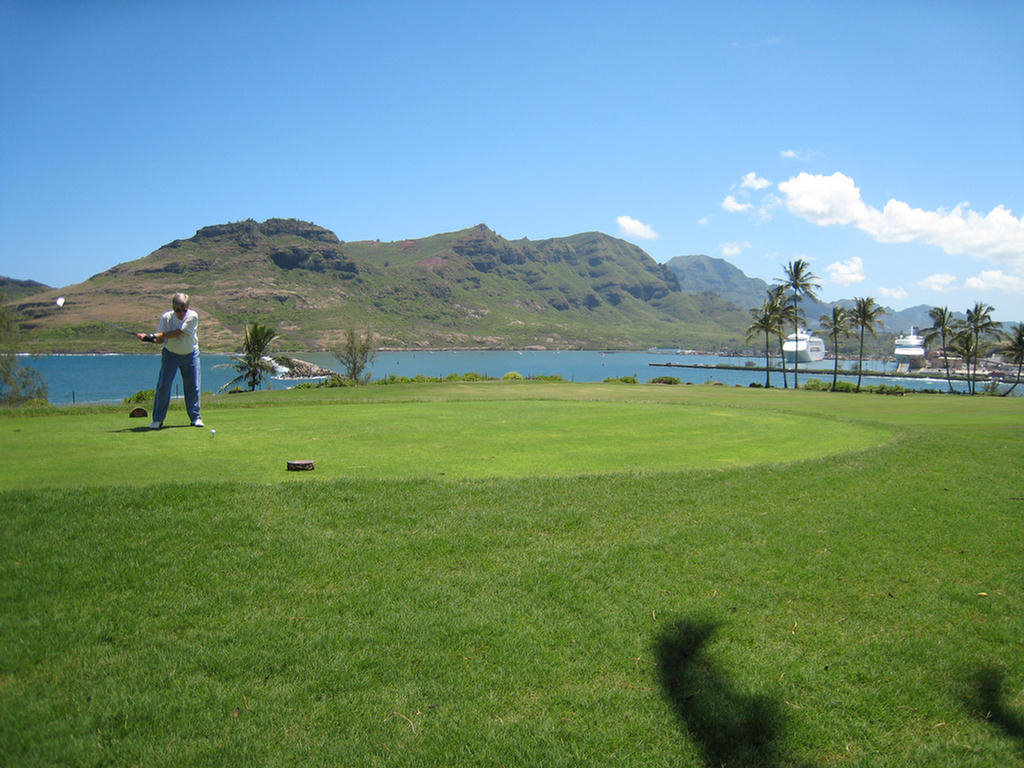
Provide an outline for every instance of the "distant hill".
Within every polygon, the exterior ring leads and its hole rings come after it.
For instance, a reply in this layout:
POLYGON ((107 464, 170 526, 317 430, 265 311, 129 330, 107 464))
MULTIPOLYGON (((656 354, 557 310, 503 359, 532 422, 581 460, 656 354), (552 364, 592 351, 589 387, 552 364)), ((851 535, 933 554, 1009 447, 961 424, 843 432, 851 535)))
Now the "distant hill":
MULTIPOLYGON (((538 241, 507 240, 482 224, 465 230, 394 242, 368 241, 345 242, 324 227, 294 219, 271 219, 261 222, 250 220, 201 228, 191 237, 170 242, 143 258, 115 266, 79 284, 56 289, 33 281, 0 279, 22 321, 21 346, 26 351, 141 351, 130 335, 110 326, 144 330, 152 328, 175 291, 189 292, 202 316, 201 345, 209 351, 237 351, 246 325, 257 320, 279 329, 281 351, 326 351, 337 344, 346 328, 371 329, 382 346, 397 348, 637 348, 665 346, 729 350, 744 350, 750 308, 762 305, 769 283, 748 276, 726 260, 702 255, 677 256, 662 266, 632 243, 596 231, 538 241), (67 299, 62 309, 53 303, 60 294, 67 299)), ((884 315, 878 339, 869 342, 875 351, 888 351, 894 334, 931 325, 927 304, 884 315)), ((802 307, 812 329, 833 304, 804 301, 802 307)), ((836 303, 851 307, 851 298, 836 303)))
POLYGON ((684 255, 675 257, 667 262, 665 266, 673 272, 679 282, 681 290, 694 293, 708 291, 746 311, 748 308, 762 305, 769 285, 761 279, 748 277, 741 270, 725 260, 704 255, 684 255))
POLYGON ((51 287, 35 281, 29 280, 22 280, 0 276, 0 294, 4 297, 7 302, 17 301, 29 296, 46 291, 51 289, 51 287))
MULTIPOLYGON (((769 284, 759 278, 751 278, 726 260, 702 255, 687 255, 673 258, 665 264, 676 276, 683 292, 696 292, 709 291, 745 311, 763 304, 769 284)), ((882 318, 880 334, 884 339, 908 331, 913 326, 919 329, 928 327, 932 324, 928 312, 933 308, 929 305, 919 305, 898 311, 886 306, 886 313, 882 318)), ((833 306, 853 307, 853 298, 840 300, 834 303, 805 300, 800 304, 811 328, 819 326, 819 318, 823 315, 830 315, 833 306)))
MULTIPOLYGON (((885 327, 889 330, 899 333, 908 332, 912 326, 920 329, 931 327, 932 323, 929 312, 934 306, 922 304, 899 311, 889 310, 890 314, 885 316, 885 327)), ((965 315, 961 312, 954 312, 954 316, 964 319, 965 315)))
POLYGON ((245 325, 256 320, 280 329, 282 350, 329 350, 349 327, 373 330, 382 346, 401 348, 446 347, 642 348, 653 344, 741 348, 747 321, 746 311, 709 292, 683 292, 674 273, 633 244, 596 231, 540 241, 504 239, 484 225, 414 240, 343 242, 331 230, 290 218, 206 226, 189 238, 170 242, 143 258, 117 265, 79 284, 34 294, 15 304, 24 319, 22 339, 29 351, 138 350, 137 342, 100 321, 144 330, 152 327, 176 290, 190 293, 201 316, 201 345, 208 350, 237 351, 245 325), (67 297, 63 309, 53 305, 58 294, 67 297))

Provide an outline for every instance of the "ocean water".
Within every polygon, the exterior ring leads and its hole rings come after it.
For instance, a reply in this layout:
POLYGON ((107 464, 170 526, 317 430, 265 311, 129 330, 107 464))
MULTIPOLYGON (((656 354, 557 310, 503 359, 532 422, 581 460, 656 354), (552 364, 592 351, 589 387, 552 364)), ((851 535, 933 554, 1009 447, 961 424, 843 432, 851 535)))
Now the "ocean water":
MULTIPOLYGON (((651 364, 672 362, 693 365, 743 365, 748 361, 763 366, 763 358, 745 358, 630 351, 525 351, 423 351, 379 352, 371 370, 374 379, 380 379, 392 374, 409 377, 420 375, 435 377, 472 372, 498 378, 513 370, 526 377, 558 375, 571 382, 598 382, 608 378, 634 376, 643 383, 659 376, 673 376, 684 382, 701 383, 717 381, 727 385, 748 386, 751 382, 764 383, 764 371, 664 367, 651 364)), ((89 403, 117 403, 138 391, 154 388, 159 365, 159 354, 131 355, 55 355, 21 356, 18 361, 37 370, 48 384, 50 402, 56 404, 89 403)), ((202 392, 215 392, 236 375, 227 355, 202 354, 201 388, 202 392)), ((944 389, 946 381, 873 377, 865 374, 863 384, 893 383, 912 388, 944 389)), ((338 370, 340 365, 331 354, 311 353, 296 356, 326 368, 338 370)), ((892 371, 894 365, 865 360, 865 370, 892 371)), ((809 374, 801 369, 801 383, 813 377, 828 381, 831 375, 809 374)), ((270 381, 271 389, 286 388, 294 382, 270 381)), ((782 386, 781 374, 772 372, 772 386, 782 386)), ((841 379, 855 381, 856 375, 848 372, 841 379)), ((181 396, 180 383, 176 379, 174 395, 181 396)), ((845 368, 855 367, 855 362, 843 361, 845 368)), ((818 366, 827 367, 828 360, 818 366)))

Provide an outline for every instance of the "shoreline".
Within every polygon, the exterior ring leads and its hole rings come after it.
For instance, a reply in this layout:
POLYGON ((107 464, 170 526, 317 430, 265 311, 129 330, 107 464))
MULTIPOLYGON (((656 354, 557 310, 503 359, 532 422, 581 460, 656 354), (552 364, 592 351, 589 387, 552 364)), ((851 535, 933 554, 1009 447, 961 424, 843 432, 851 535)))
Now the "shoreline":
MULTIPOLYGON (((477 353, 542 352, 556 354, 562 353, 631 354, 649 353, 654 356, 673 354, 683 357, 698 356, 753 360, 760 356, 729 352, 713 352, 701 350, 675 350, 668 352, 668 348, 618 349, 540 348, 536 347, 506 348, 457 346, 453 347, 419 347, 415 348, 377 347, 376 353, 477 353)), ((106 351, 86 352, 15 352, 15 357, 21 359, 48 357, 84 358, 91 357, 150 357, 156 354, 152 349, 141 349, 137 351, 117 352, 106 351)), ((648 363, 650 367, 659 367, 704 370, 725 370, 765 373, 765 365, 732 365, 725 363, 685 363, 668 361, 648 363)), ((863 375, 892 378, 947 381, 945 369, 927 368, 912 371, 884 371, 873 368, 863 370, 863 375)), ((1016 378, 1016 371, 983 370, 977 373, 976 380, 1012 383, 1016 378)), ((828 378, 833 375, 833 369, 805 368, 801 366, 800 373, 828 378)), ((298 359, 298 355, 330 355, 329 351, 307 351, 297 353, 283 352, 275 357, 298 359)), ((883 364, 893 362, 890 356, 864 357, 864 363, 883 364)), ((949 380, 965 382, 970 378, 966 372, 950 371, 949 380)), ((272 377, 280 381, 319 378, 325 374, 320 373, 310 376, 272 377)), ((228 357, 237 353, 209 350, 203 350, 206 355, 228 357)), ((794 369, 771 366, 768 372, 789 374, 794 369)), ((856 370, 840 368, 839 375, 844 376, 856 375, 856 370)), ((851 362, 857 359, 843 356, 840 361, 851 362)), ((300 361, 314 369, 318 365, 300 361)))
MULTIPOLYGON (((660 362, 651 362, 650 367, 662 367, 707 370, 730 370, 756 372, 784 373, 788 375, 795 371, 791 366, 784 370, 780 367, 750 366, 736 366, 723 364, 660 362)), ((880 371, 872 369, 862 371, 863 376, 887 378, 913 379, 946 383, 945 370, 931 369, 919 369, 915 371, 880 371)), ((975 377, 977 381, 998 381, 1002 383, 1013 383, 1004 378, 1007 374, 998 372, 980 371, 975 377)), ((831 377, 835 371, 830 369, 806 368, 801 367, 798 372, 805 375, 831 377)), ((961 373, 950 371, 949 380, 965 382, 969 380, 967 373, 961 373)), ((839 368, 838 375, 848 377, 857 375, 857 371, 839 368)), ((865 358, 877 362, 885 362, 885 359, 865 358)))

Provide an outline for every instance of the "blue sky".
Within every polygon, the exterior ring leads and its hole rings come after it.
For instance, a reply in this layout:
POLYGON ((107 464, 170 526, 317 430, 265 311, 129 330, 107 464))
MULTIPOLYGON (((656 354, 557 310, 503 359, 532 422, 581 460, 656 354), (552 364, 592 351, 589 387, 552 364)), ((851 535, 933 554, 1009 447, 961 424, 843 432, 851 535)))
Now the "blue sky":
POLYGON ((1016 2, 577 2, 169 2, 0 0, 0 274, 64 287, 207 226, 250 218, 296 217, 330 228, 343 240, 411 238, 486 223, 504 237, 541 239, 597 229, 635 242, 659 261, 694 252, 725 258, 749 274, 770 281, 795 257, 809 260, 827 300, 866 295, 898 309, 923 303, 961 309, 985 300, 1000 320, 1024 320, 1024 3, 1016 2))

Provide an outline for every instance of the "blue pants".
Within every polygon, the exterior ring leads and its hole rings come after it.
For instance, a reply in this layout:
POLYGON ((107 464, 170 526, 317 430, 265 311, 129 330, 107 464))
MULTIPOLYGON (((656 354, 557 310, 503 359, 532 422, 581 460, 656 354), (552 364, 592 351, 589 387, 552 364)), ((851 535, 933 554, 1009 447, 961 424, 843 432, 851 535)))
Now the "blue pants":
POLYGON ((180 371, 183 385, 186 408, 190 421, 194 422, 200 418, 200 405, 199 390, 201 377, 200 364, 200 356, 198 350, 186 355, 178 355, 163 348, 161 359, 161 365, 156 388, 153 410, 153 421, 162 423, 166 416, 169 404, 172 385, 176 372, 180 371))

